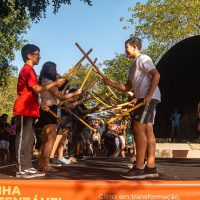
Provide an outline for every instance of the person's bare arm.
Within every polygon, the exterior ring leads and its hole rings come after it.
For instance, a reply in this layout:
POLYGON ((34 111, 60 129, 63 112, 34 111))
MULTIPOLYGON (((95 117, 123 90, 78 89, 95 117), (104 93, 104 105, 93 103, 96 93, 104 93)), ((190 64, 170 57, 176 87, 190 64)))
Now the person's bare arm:
POLYGON ((151 100, 154 92, 158 84, 160 79, 160 75, 156 68, 153 69, 148 72, 152 77, 150 86, 146 96, 144 99, 144 103, 146 104, 150 104, 149 103, 151 100))
POLYGON ((54 87, 59 86, 60 86, 64 83, 64 79, 59 79, 56 81, 43 86, 39 85, 40 84, 35 85, 32 87, 33 91, 37 93, 41 93, 41 92, 49 90, 54 87))
POLYGON ((128 83, 122 84, 124 83, 119 83, 112 81, 109 79, 105 77, 104 76, 103 80, 105 84, 109 86, 119 90, 122 91, 127 92, 131 90, 132 89, 132 85, 129 79, 127 82, 128 83))
POLYGON ((71 103, 75 101, 73 97, 68 99, 62 100, 60 101, 58 105, 61 106, 67 104, 71 102, 71 103))
POLYGON ((82 89, 78 89, 74 92, 70 92, 72 93, 65 94, 65 98, 68 99, 69 99, 73 97, 82 93, 82 89))
POLYGON ((72 97, 73 97, 80 94, 82 91, 83 90, 77 90, 74 92, 66 94, 62 94, 58 89, 57 87, 54 87, 49 90, 49 91, 60 100, 69 100, 70 101, 72 97))

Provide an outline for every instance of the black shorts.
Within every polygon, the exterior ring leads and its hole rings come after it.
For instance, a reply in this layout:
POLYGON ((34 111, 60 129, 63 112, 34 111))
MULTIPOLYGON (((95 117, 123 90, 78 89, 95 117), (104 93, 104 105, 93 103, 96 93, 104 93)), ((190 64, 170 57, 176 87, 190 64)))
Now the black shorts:
MULTIPOLYGON (((144 106, 140 107, 133 112, 133 116, 132 120, 137 122, 145 124, 150 123, 154 124, 154 122, 156 111, 156 107, 159 102, 160 101, 156 99, 152 99, 149 104, 144 106)), ((136 102, 139 103, 143 101, 143 99, 140 99, 136 102)))
MULTIPOLYGON (((52 124, 57 124, 57 119, 50 114, 49 112, 45 111, 40 108, 40 116, 39 121, 38 121, 41 127, 44 127, 45 125, 52 124)), ((57 115, 57 106, 55 105, 51 106, 49 106, 49 109, 57 115)))
POLYGON ((93 146, 94 148, 98 148, 99 142, 97 141, 93 141, 93 146))

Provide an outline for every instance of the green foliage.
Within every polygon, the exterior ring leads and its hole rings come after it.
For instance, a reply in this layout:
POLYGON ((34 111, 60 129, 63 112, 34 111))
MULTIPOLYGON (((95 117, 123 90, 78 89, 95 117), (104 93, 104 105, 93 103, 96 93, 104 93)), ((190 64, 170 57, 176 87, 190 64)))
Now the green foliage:
MULTIPOLYGON (((10 8, 10 3, 11 1, 14 5, 15 10, 16 10, 20 11, 21 15, 27 17, 25 16, 29 16, 32 21, 38 21, 41 19, 39 18, 45 17, 47 6, 52 5, 54 10, 54 14, 58 12, 59 8, 63 5, 67 4, 69 5, 71 4, 71 0, 51 0, 53 1, 45 0, 11 0, 13 1, 7 0, 5 0, 0 2, 0 17, 3 17, 11 15, 12 11, 10 8)), ((91 5, 92 1, 90 0, 80 0, 89 5, 91 5)))
MULTIPOLYGON (((54 0, 50 2, 49 0, 1 0, 0 3, 0 87, 7 85, 7 77, 11 75, 16 72, 17 67, 11 65, 11 63, 15 57, 14 53, 16 50, 20 50, 24 43, 26 42, 23 37, 27 30, 30 26, 30 22, 33 21, 38 22, 40 18, 45 17, 46 10, 48 5, 52 5, 54 9, 54 14, 58 11, 61 5, 67 4, 71 4, 71 0, 54 0)), ((91 0, 81 0, 90 5, 91 5, 91 0)))
POLYGON ((126 28, 133 26, 135 31, 134 35, 147 39, 150 42, 147 50, 144 50, 156 61, 159 59, 161 55, 173 45, 180 40, 191 36, 200 34, 200 0, 188 0, 190 1, 182 0, 148 0, 147 4, 136 3, 135 7, 128 9, 132 14, 132 18, 128 19, 121 18, 122 21, 125 21, 130 25, 125 27, 126 28))
POLYGON ((13 76, 9 76, 11 77, 7 77, 7 79, 8 83, 6 87, 0 87, 0 114, 6 113, 7 114, 8 114, 10 118, 12 116, 13 106, 14 103, 17 97, 17 88, 16 90, 17 84, 17 78, 13 76))
MULTIPOLYGON (((87 64, 85 65, 81 65, 81 67, 77 70, 73 71, 75 72, 75 76, 71 75, 69 79, 70 81, 70 86, 71 88, 75 87, 76 88, 80 88, 80 86, 81 86, 86 75, 90 67, 91 66, 87 64)), ((84 88, 87 88, 88 85, 96 80, 98 80, 98 77, 97 77, 95 72, 93 71, 92 71, 89 76, 89 77, 86 82, 84 86, 84 88)))
POLYGON ((12 60, 14 60, 15 54, 14 56, 14 51, 20 49, 24 41, 22 37, 25 32, 26 34, 26 30, 29 26, 28 17, 24 16, 22 16, 19 10, 15 10, 15 6, 13 2, 14 1, 6 1, 9 8, 10 14, 6 16, 2 17, 0 17, 0 87, 6 85, 7 81, 7 77, 11 75, 16 72, 16 67, 10 64, 12 60))

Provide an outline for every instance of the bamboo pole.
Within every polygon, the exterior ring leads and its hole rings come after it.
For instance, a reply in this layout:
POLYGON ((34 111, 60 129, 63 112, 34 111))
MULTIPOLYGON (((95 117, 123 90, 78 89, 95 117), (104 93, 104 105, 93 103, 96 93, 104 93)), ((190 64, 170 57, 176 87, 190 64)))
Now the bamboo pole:
POLYGON ((68 82, 64 88, 61 92, 61 94, 64 94, 69 85, 69 84, 71 80, 79 71, 81 67, 81 63, 75 68, 76 70, 77 71, 73 70, 73 72, 71 72, 72 75, 68 78, 68 82), (73 73, 74 74, 72 74, 72 73, 73 73))
POLYGON ((110 98, 117 103, 121 103, 121 101, 120 100, 115 98, 116 97, 111 96, 110 98))
POLYGON ((81 102, 84 103, 94 98, 91 97, 86 99, 85 99, 81 102))
MULTIPOLYGON (((106 97, 104 96, 103 96, 105 92, 98 94, 93 91, 92 90, 93 95, 94 95, 98 98, 104 102, 107 101, 102 97, 106 97)), ((108 105, 107 102, 106 104, 108 105)), ((110 104, 109 107, 111 106, 110 104)))
POLYGON ((90 58, 87 54, 86 56, 86 54, 83 49, 82 49, 78 43, 75 43, 75 44, 79 49, 86 57, 88 60, 97 71, 97 72, 100 76, 104 77, 103 73, 101 72, 95 64, 90 58))
POLYGON ((119 118, 120 118, 131 112, 140 107, 144 105, 144 103, 142 102, 138 104, 129 109, 123 113, 118 116, 112 118, 106 123, 109 124, 113 122, 119 118))
MULTIPOLYGON (((78 69, 69 77, 69 81, 71 81, 78 73, 81 69, 82 65, 80 65, 76 68, 78 69)), ((82 70, 86 68, 85 66, 83 69, 82 67, 82 70)))
POLYGON ((108 95, 107 93, 103 94, 107 97, 105 98, 108 98, 110 103, 113 105, 114 105, 119 102, 116 101, 112 99, 114 98, 110 98, 114 95, 112 94, 108 95))
MULTIPOLYGON (((108 110, 117 109, 121 108, 125 106, 131 106, 131 107, 134 105, 131 105, 131 102, 127 102, 125 103, 120 104, 116 105, 115 105, 111 107, 100 110, 100 109, 95 112, 100 112, 108 110)), ((108 95, 108 97, 109 97, 109 96, 108 95)))
POLYGON ((81 65, 80 65, 76 68, 76 72, 75 70, 74 73, 69 77, 68 81, 69 81, 61 92, 61 94, 64 94, 71 80, 79 71, 81 67, 81 65))
POLYGON ((88 91, 85 91, 90 95, 96 100, 108 108, 111 107, 105 103, 100 99, 92 94, 88 91))
POLYGON ((88 72, 85 77, 81 86, 80 85, 80 89, 84 89, 83 88, 87 80, 88 79, 93 67, 94 66, 91 66, 88 71, 88 72))
MULTIPOLYGON (((80 89, 84 89, 83 88, 87 80, 88 79, 91 72, 93 68, 93 66, 91 66, 88 71, 88 72, 85 77, 81 86, 80 89)), ((94 63, 96 63, 97 59, 98 58, 95 58, 94 63)))
POLYGON ((94 129, 82 119, 75 114, 69 109, 65 107, 64 110, 75 117, 76 118, 82 123, 87 126, 87 127, 93 131, 94 131, 94 129))
POLYGON ((70 74, 82 63, 85 58, 87 58, 87 57, 92 51, 92 49, 91 49, 86 53, 85 53, 83 57, 74 65, 72 69, 71 69, 65 74, 64 74, 63 78, 66 79, 67 79, 70 74))
MULTIPOLYGON (((116 94, 115 94, 111 88, 107 85, 106 84, 107 89, 112 93, 115 98, 117 98, 116 94)), ((97 75, 102 79, 104 78, 94 69, 94 73, 95 71, 97 75)))
POLYGON ((48 112, 60 122, 63 124, 64 122, 61 118, 56 115, 53 111, 49 110, 44 110, 48 112))
POLYGON ((88 85, 86 89, 84 90, 90 90, 93 86, 94 88, 94 86, 97 81, 96 79, 95 81, 94 81, 88 85))
MULTIPOLYGON (((99 74, 99 75, 101 78, 102 80, 105 76, 104 75, 95 64, 90 58, 87 54, 86 57, 88 60, 93 66, 97 74, 99 74)), ((85 55, 85 53, 83 49, 82 49, 78 43, 75 43, 75 44, 84 55, 85 55)), ((115 97, 116 99, 117 97, 113 91, 108 85, 107 87, 110 91, 115 97)))

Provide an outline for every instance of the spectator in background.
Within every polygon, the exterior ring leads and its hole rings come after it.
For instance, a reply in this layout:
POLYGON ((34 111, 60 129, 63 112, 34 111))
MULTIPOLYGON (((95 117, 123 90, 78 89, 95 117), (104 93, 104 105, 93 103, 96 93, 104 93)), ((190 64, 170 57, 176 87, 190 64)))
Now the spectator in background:
POLYGON ((10 163, 13 164, 16 162, 15 153, 15 146, 16 130, 16 118, 14 115, 11 120, 10 129, 9 145, 10 157, 10 163))
POLYGON ((121 147, 121 157, 126 157, 125 154, 126 143, 126 139, 125 126, 123 125, 122 124, 119 128, 119 136, 121 140, 121 144, 122 142, 121 147))
POLYGON ((98 125, 97 129, 99 134, 102 135, 105 130, 105 123, 101 118, 98 123, 98 125))
POLYGON ((0 124, 0 160, 3 165, 6 164, 9 159, 9 140, 10 126, 8 122, 7 123, 8 115, 6 114, 2 114, 0 124))
POLYGON ((179 138, 179 134, 181 119, 181 114, 179 113, 177 108, 175 108, 174 112, 172 114, 170 119, 171 121, 171 141, 173 142, 175 138, 179 138))
POLYGON ((92 136, 92 141, 93 145, 92 143, 93 149, 93 156, 96 157, 97 151, 97 149, 101 149, 101 136, 97 129, 95 128, 94 127, 94 132, 92 136))

